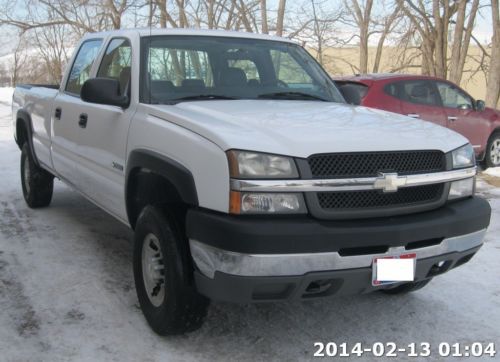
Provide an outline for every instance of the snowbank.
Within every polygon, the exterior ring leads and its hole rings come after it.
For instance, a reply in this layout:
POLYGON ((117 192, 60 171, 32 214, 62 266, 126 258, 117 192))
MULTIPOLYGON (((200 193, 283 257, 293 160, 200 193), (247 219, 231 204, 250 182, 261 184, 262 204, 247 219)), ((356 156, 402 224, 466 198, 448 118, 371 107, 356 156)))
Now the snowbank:
POLYGON ((496 177, 500 177, 500 167, 496 167, 494 168, 489 168, 483 172, 485 174, 496 177))
POLYGON ((3 103, 11 104, 12 97, 14 90, 14 88, 8 87, 0 87, 0 102, 3 103))

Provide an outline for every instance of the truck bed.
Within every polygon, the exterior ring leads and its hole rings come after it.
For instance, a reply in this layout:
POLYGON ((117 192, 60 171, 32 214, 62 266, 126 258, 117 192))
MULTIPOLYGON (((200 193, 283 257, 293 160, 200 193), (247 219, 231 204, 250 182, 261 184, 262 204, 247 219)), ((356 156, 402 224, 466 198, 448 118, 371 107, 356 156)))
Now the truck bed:
MULTIPOLYGON (((53 104, 58 92, 59 86, 55 85, 22 84, 17 86, 14 91, 12 103, 13 124, 16 125, 16 117, 20 108, 29 114, 32 137, 33 147, 38 160, 49 169, 52 169, 52 164, 50 152, 51 140, 51 118, 53 115, 53 104)), ((16 141, 18 139, 16 127, 14 127, 16 141)))

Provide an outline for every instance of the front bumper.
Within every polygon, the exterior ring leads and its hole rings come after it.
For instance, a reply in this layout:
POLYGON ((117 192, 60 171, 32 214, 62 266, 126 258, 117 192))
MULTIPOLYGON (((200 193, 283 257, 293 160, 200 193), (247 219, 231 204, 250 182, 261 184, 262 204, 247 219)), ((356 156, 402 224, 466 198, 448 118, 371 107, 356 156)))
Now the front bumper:
POLYGON ((441 208, 424 213, 379 219, 339 221, 321 221, 306 217, 288 218, 237 217, 194 210, 188 211, 187 230, 192 255, 196 268, 195 279, 198 290, 212 299, 237 302, 261 301, 319 297, 336 294, 365 293, 379 288, 371 287, 371 266, 373 257, 409 253, 417 253, 416 281, 426 279, 442 273, 468 261, 480 247, 490 219, 491 210, 487 201, 477 197, 447 204, 441 208))

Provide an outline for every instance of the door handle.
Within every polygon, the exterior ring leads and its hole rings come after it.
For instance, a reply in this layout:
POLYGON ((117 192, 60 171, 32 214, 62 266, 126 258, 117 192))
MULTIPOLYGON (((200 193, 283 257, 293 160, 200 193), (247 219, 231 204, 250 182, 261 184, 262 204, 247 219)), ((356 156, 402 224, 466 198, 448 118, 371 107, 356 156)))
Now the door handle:
POLYGON ((420 115, 418 114, 407 114, 407 116, 414 118, 420 118, 420 115))
POLYGON ((55 113, 54 115, 55 119, 60 120, 62 115, 62 109, 59 107, 55 109, 55 113))
POLYGON ((453 122, 457 120, 459 118, 455 116, 448 116, 448 120, 453 122))
POLYGON ((79 121, 78 123, 81 128, 86 128, 87 124, 88 117, 87 114, 83 113, 79 115, 79 121))

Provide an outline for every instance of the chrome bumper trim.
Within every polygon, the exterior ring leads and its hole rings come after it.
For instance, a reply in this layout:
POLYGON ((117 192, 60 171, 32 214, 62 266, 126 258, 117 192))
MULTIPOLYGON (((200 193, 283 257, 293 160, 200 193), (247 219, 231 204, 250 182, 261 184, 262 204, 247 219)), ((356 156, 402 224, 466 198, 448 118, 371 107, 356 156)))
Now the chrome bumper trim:
POLYGON ((417 259, 432 257, 453 252, 461 252, 481 245, 486 231, 485 229, 472 233, 445 239, 438 245, 417 249, 407 250, 403 247, 392 247, 386 253, 343 257, 336 252, 321 253, 285 254, 245 254, 228 251, 216 248, 191 239, 190 244, 191 254, 196 265, 202 274, 210 278, 214 277, 216 271, 239 276, 293 276, 302 275, 309 272, 326 271, 370 267, 374 257, 381 256, 398 255, 406 253, 417 253, 417 259))
MULTIPOLYGON (((231 190, 236 191, 259 192, 318 192, 341 191, 351 191, 387 189, 386 179, 383 175, 379 177, 332 179, 292 180, 249 180, 231 179, 231 190)), ((391 181, 395 183, 396 187, 394 191, 399 187, 406 187, 419 186, 438 183, 445 183, 475 176, 477 171, 475 166, 470 168, 424 174, 401 176, 394 175, 391 181)))

